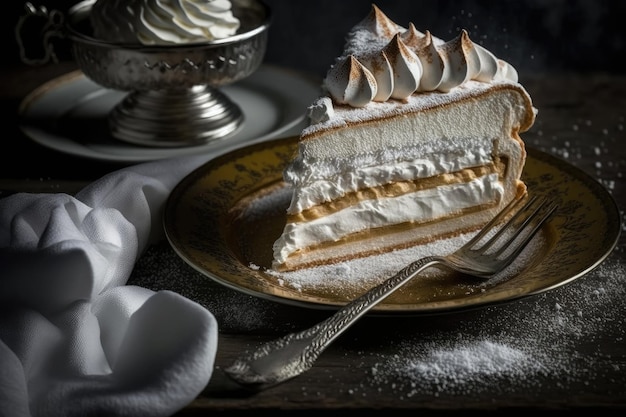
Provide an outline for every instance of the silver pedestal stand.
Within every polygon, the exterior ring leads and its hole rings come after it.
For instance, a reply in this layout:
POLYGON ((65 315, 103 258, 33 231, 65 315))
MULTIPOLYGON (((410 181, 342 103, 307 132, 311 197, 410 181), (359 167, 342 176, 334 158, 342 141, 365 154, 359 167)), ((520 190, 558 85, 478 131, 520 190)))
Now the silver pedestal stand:
POLYGON ((244 121, 244 116, 239 107, 219 90, 203 85, 182 89, 133 91, 119 104, 113 109, 109 116, 109 123, 112 135, 121 140, 137 144, 163 147, 201 144, 226 137, 237 130, 244 121))

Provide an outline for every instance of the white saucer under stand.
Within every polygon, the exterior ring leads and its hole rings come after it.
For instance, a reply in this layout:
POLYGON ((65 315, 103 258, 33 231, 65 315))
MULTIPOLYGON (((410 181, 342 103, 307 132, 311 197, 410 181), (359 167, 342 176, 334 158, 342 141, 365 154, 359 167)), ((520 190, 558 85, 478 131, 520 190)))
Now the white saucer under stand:
POLYGON ((154 147, 137 145, 119 140, 112 136, 107 126, 109 114, 115 106, 123 100, 127 93, 101 87, 89 79, 80 71, 75 71, 52 80, 36 89, 23 100, 20 109, 20 126, 22 131, 34 141, 46 147, 69 154, 99 160, 133 163, 207 152, 220 152, 256 142, 298 134, 306 124, 306 109, 319 94, 319 80, 312 76, 289 69, 271 65, 263 65, 247 78, 223 87, 221 91, 240 107, 245 121, 236 132, 222 139, 195 146, 169 147, 154 147))

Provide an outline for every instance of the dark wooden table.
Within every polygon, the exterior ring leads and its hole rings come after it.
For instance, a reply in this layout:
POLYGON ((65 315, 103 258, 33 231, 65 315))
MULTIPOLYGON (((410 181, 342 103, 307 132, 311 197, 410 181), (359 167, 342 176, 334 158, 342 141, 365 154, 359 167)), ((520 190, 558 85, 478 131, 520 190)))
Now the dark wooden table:
MULTIPOLYGON (((297 410, 300 416, 320 411, 348 415, 364 412, 390 415, 425 415, 457 412, 482 414, 516 410, 561 412, 582 411, 624 412, 626 406, 626 239, 623 235, 615 248, 603 263, 582 277, 557 289, 512 303, 472 311, 440 315, 391 317, 369 316, 360 321, 323 354, 312 370, 288 382, 255 395, 230 389, 220 370, 245 350, 262 342, 310 325, 328 316, 329 312, 286 306, 248 296, 207 281, 178 258, 167 244, 153 246, 140 261, 131 280, 156 289, 169 288, 202 303, 214 313, 221 327, 215 373, 207 389, 179 415, 255 415, 262 411, 280 415, 297 410), (155 277, 154 270, 168 268, 168 279, 155 277)), ((591 73, 571 74, 520 75, 539 112, 536 124, 524 137, 527 145, 548 152, 579 168, 604 185, 619 206, 622 219, 626 202, 624 175, 626 168, 626 76, 591 73)), ((17 127, 17 108, 22 97, 45 81, 73 69, 73 63, 65 63, 39 68, 3 68, 1 98, 5 114, 0 157, 0 197, 16 191, 73 192, 87 183, 124 165, 81 159, 44 148, 23 135, 17 127)))

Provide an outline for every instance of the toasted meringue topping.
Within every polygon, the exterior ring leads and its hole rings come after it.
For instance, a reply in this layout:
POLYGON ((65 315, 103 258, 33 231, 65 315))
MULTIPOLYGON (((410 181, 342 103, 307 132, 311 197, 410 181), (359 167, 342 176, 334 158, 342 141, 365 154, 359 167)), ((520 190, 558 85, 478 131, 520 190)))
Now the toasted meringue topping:
POLYGON ((372 9, 366 18, 353 27, 349 33, 343 55, 338 58, 336 65, 331 67, 324 81, 324 86, 335 103, 363 107, 366 103, 366 98, 371 96, 370 101, 386 101, 390 99, 405 99, 412 94, 423 92, 438 91, 446 93, 470 80, 474 80, 487 83, 496 81, 518 82, 518 72, 509 64, 497 58, 485 48, 472 42, 467 31, 463 29, 457 37, 447 42, 433 36, 429 31, 419 32, 411 22, 407 30, 391 20, 376 6, 372 4, 372 9))
POLYGON ((340 104, 347 104, 353 107, 362 107, 371 102, 375 95, 377 87, 375 78, 370 71, 366 68, 351 54, 348 58, 335 64, 331 77, 327 77, 325 86, 335 101, 340 104))
POLYGON ((365 67, 368 68, 374 77, 376 82, 376 92, 373 101, 382 102, 386 101, 391 97, 394 87, 394 72, 387 56, 384 50, 379 51, 358 57, 359 62, 362 62, 365 67))
POLYGON ((395 99, 405 99, 416 91, 419 85, 422 74, 422 66, 416 54, 412 51, 403 43, 398 34, 396 34, 389 44, 382 50, 388 58, 394 72, 394 85, 391 97, 395 99))
POLYGON ((498 70, 498 59, 489 51, 483 47, 477 44, 474 44, 474 47, 479 59, 479 69, 478 73, 474 77, 477 81, 488 82, 494 79, 498 70))
POLYGON ((396 34, 404 29, 387 17, 376 5, 372 5, 369 15, 354 27, 362 30, 366 30, 381 38, 389 40, 396 34))
POLYGON ((409 29, 401 33, 400 34, 402 40, 407 46, 415 51, 422 49, 427 43, 426 36, 424 33, 422 33, 416 29, 413 23, 409 23, 409 29))
POLYGON ((498 59, 497 62, 497 71, 494 77, 494 81, 507 81, 518 82, 519 77, 516 69, 511 65, 504 60, 498 59))
POLYGON ((416 46, 416 54, 418 57, 423 68, 423 72, 418 91, 433 91, 437 89, 443 77, 444 67, 444 62, 433 41, 433 37, 429 31, 426 31, 424 36, 416 46))
POLYGON ((480 71, 479 67, 480 63, 478 56, 466 31, 464 29, 459 36, 441 46, 439 49, 444 62, 444 73, 441 82, 438 87, 438 91, 448 92, 453 88, 458 86, 469 80, 480 71))

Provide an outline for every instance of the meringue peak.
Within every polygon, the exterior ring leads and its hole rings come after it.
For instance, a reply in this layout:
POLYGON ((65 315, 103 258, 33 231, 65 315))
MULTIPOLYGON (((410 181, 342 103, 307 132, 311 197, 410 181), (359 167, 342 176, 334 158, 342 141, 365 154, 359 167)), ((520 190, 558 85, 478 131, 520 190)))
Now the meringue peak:
POLYGON ((425 46, 428 41, 425 34, 417 30, 413 23, 409 23, 409 28, 405 32, 401 33, 401 38, 404 43, 409 47, 415 50, 417 49, 421 49, 425 46))
POLYGON ((362 107, 366 98, 371 96, 371 101, 403 100, 412 94, 436 91, 446 93, 470 80, 488 83, 493 82, 518 82, 518 72, 508 63, 499 59, 491 52, 471 40, 468 31, 463 28, 455 38, 447 42, 432 35, 430 31, 420 32, 411 22, 407 29, 397 24, 388 17, 373 3, 369 14, 348 32, 343 53, 330 68, 324 81, 327 90, 336 103, 362 107), (354 88, 363 88, 365 91, 357 92, 354 88), (351 89, 345 92, 342 88, 351 89))
POLYGON ((417 90, 422 74, 422 66, 416 54, 404 44, 399 34, 396 34, 393 38, 383 50, 389 61, 394 71, 394 85, 391 97, 395 99, 405 99, 417 90))
POLYGON ((324 85, 335 101, 340 104, 347 104, 353 107, 362 107, 372 101, 376 93, 376 80, 370 71, 357 60, 355 56, 351 55, 345 59, 338 62, 334 65, 335 70, 325 78, 324 85))
POLYGON ((390 39, 402 29, 402 28, 390 19, 373 3, 370 12, 357 26, 361 26, 378 36, 386 39, 390 39))

